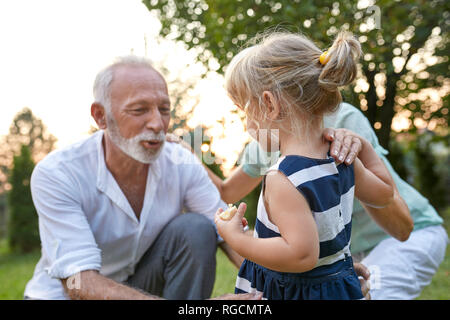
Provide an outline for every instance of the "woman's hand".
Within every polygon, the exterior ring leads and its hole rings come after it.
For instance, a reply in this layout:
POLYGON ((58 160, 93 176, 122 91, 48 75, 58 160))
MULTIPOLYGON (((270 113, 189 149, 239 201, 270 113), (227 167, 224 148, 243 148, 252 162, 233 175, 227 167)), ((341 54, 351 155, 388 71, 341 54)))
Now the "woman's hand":
POLYGON ((330 128, 326 128, 323 133, 324 140, 331 142, 330 151, 331 156, 335 159, 335 161, 339 164, 343 162, 347 165, 350 165, 355 159, 358 155, 362 148, 362 138, 355 133, 347 129, 342 128, 334 129, 330 128))
POLYGON ((191 146, 191 145, 186 142, 182 139, 176 135, 172 133, 167 133, 166 136, 166 141, 180 144, 183 147, 192 153, 194 153, 194 151, 191 146))
POLYGON ((247 207, 246 203, 241 202, 236 213, 231 220, 226 221, 219 217, 222 212, 223 212, 223 208, 219 208, 215 215, 215 221, 217 229, 219 234, 225 241, 229 243, 229 239, 231 239, 236 233, 240 233, 244 234, 244 228, 248 223, 244 216, 247 207))

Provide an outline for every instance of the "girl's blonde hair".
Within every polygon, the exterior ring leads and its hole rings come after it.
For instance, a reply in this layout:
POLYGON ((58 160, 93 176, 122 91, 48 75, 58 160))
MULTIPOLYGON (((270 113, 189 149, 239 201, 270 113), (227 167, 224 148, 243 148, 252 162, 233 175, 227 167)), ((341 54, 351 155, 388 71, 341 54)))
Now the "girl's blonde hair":
POLYGON ((246 111, 248 116, 260 120, 265 119, 265 105, 261 95, 265 91, 270 91, 281 106, 279 120, 290 119, 290 129, 297 132, 303 127, 313 124, 317 125, 318 120, 322 120, 323 115, 335 111, 342 99, 338 88, 349 84, 354 80, 357 74, 357 60, 361 54, 361 47, 358 41, 348 32, 340 32, 327 52, 327 64, 320 64, 319 58, 323 52, 310 40, 303 35, 285 32, 275 32, 257 37, 252 41, 256 44, 245 49, 233 58, 225 73, 225 87, 232 100, 241 107, 249 106, 246 111))

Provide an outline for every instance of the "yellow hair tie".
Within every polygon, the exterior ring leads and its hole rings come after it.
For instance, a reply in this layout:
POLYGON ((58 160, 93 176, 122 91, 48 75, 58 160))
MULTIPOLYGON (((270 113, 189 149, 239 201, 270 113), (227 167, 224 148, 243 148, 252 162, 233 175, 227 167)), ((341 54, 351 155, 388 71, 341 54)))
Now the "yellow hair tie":
POLYGON ((320 56, 319 58, 319 62, 323 65, 324 65, 328 62, 330 57, 328 55, 328 51, 324 51, 320 56))

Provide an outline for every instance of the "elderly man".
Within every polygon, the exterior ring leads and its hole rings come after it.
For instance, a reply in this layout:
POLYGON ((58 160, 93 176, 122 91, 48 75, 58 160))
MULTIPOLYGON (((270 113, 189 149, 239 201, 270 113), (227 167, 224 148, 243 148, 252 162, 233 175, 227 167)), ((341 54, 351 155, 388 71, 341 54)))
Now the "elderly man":
MULTIPOLYGON (((195 156, 177 144, 165 142, 170 116, 170 103, 165 80, 145 59, 125 56, 99 73, 94 84, 95 101, 91 107, 91 114, 101 130, 85 140, 50 154, 36 166, 31 181, 33 200, 39 216, 39 226, 42 245, 42 255, 25 290, 25 299, 153 299, 161 297, 172 299, 202 299, 210 297, 214 283, 217 237, 213 222, 213 216, 218 207, 226 207, 218 191, 195 156)), ((237 266, 242 260, 222 241, 220 246, 237 266)), ((227 298, 255 298, 253 295, 226 295, 227 298)))

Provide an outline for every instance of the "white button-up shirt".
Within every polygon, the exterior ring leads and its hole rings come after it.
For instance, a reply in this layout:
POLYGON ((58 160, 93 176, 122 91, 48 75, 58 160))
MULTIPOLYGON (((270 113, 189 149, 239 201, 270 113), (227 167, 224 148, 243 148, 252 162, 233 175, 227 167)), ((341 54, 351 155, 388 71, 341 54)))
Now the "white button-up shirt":
MULTIPOLYGON (((119 282, 126 280, 133 273, 136 265, 167 223, 184 211, 204 214, 213 222, 213 215, 219 207, 226 209, 225 203, 220 199, 220 195, 197 158, 178 144, 166 142, 158 159, 150 165, 147 180, 145 197, 139 221, 114 178, 106 167, 102 145, 103 131, 99 131, 92 136, 68 147, 51 153, 35 167, 31 180, 32 197, 39 217, 39 227, 42 246, 42 255, 35 269, 33 277, 28 283, 25 290, 25 296, 41 299, 67 299, 60 279, 69 277, 83 270, 99 270, 101 274, 119 282)), ((75 276, 71 285, 77 285, 75 276)))

